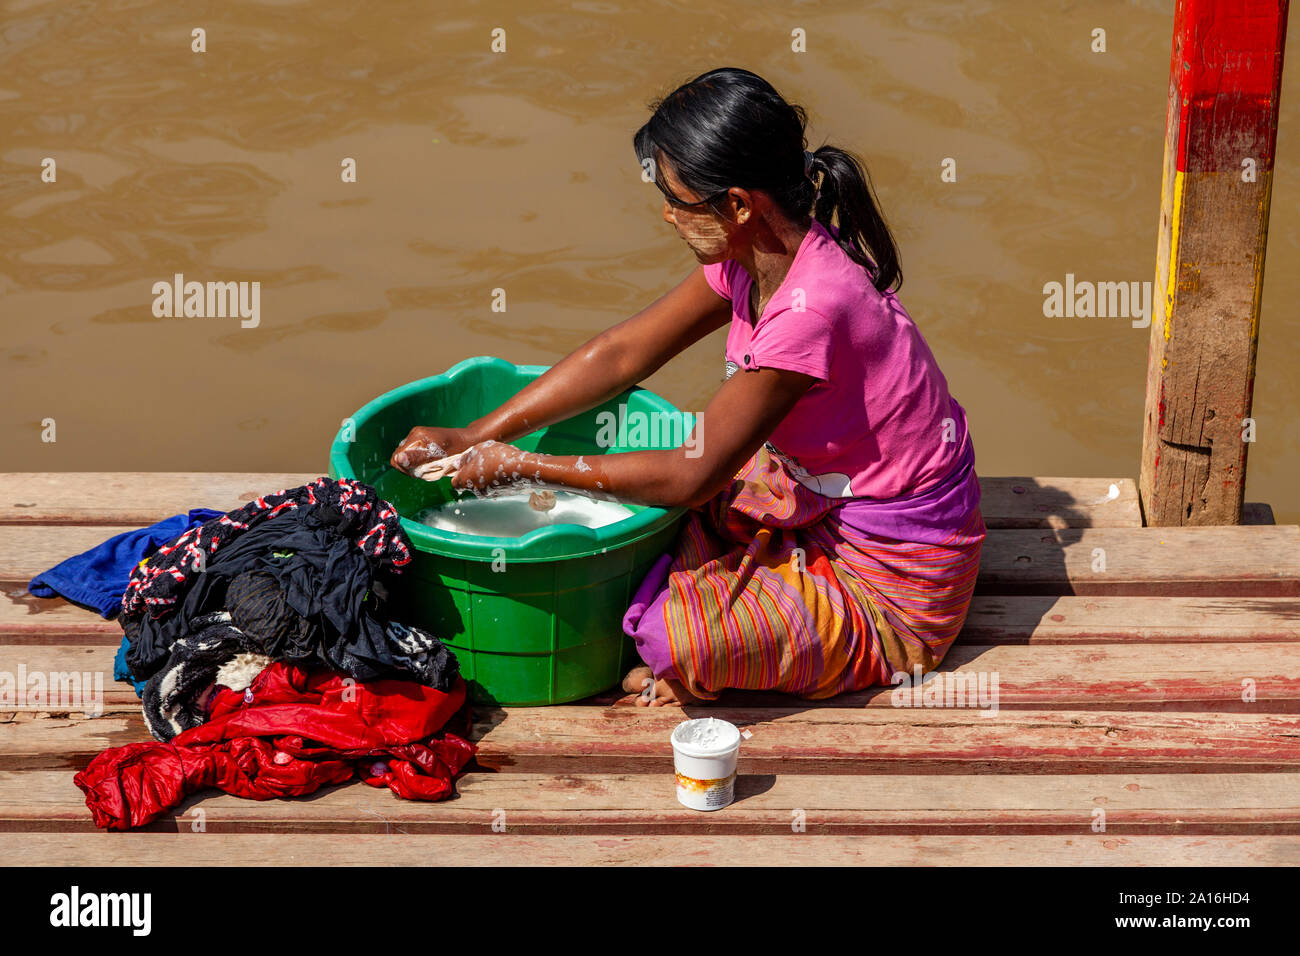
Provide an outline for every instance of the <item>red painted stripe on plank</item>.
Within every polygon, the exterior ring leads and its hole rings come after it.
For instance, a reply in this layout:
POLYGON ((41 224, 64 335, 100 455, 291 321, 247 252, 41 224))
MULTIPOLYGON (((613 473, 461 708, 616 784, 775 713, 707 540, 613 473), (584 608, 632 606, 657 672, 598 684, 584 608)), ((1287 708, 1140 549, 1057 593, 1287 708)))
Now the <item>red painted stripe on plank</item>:
POLYGON ((1177 170, 1187 172, 1241 170, 1242 158, 1254 158, 1259 172, 1272 170, 1289 0, 1178 0, 1170 68, 1173 121, 1177 123, 1177 170))

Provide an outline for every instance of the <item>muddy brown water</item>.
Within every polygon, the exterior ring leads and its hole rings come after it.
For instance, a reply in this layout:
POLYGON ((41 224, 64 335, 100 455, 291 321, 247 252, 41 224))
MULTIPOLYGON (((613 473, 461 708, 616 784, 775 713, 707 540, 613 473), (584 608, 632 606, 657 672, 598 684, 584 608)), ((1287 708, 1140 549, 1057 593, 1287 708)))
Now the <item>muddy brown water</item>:
MULTIPOLYGON (((810 140, 853 148, 865 159, 902 252, 902 296, 970 416, 981 474, 1134 476, 1138 473, 1148 332, 1123 319, 1044 318, 1043 283, 1065 279, 1143 282, 1153 279, 1173 2, 925 2, 710 5, 656 2, 430 4, 71 2, 10 0, 0 5, 0 285, 3 470, 325 470, 327 449, 342 419, 378 393, 479 354, 550 365, 601 329, 635 313, 684 276, 695 260, 661 217, 653 186, 641 182, 629 141, 651 98, 716 65, 752 68, 810 111, 810 140), (152 286, 178 273, 193 281, 260 281, 260 324, 244 329, 238 318, 155 318, 152 286), (1090 52, 1092 28, 1107 30, 1107 53, 1090 52), (957 183, 939 181, 944 157, 957 159, 957 183), (357 160, 357 183, 340 181, 344 157, 357 160), (43 158, 57 160, 57 182, 40 181, 43 158), (490 52, 493 28, 506 29, 506 53, 490 52), (192 28, 206 29, 206 53, 191 52, 192 28), (507 289, 507 312, 492 312, 492 289, 507 289), (791 52, 793 29, 806 30, 808 52, 791 52), (42 420, 55 419, 57 441, 42 442, 42 420)), ((1271 502, 1280 522, 1300 522, 1299 348, 1292 308, 1300 293, 1297 167, 1300 73, 1289 64, 1283 91, 1261 327, 1247 498, 1271 502)), ((700 411, 720 383, 725 331, 718 331, 643 383, 686 410, 700 411)))

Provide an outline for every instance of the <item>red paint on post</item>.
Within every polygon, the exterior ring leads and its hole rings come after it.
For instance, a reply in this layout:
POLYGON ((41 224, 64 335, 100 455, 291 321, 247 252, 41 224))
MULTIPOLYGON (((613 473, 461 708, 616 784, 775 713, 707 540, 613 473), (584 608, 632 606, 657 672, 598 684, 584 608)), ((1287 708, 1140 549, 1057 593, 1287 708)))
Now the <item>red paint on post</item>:
POLYGON ((1258 172, 1272 170, 1288 6, 1287 0, 1178 0, 1170 75, 1177 94, 1178 126, 1177 170, 1184 172, 1240 170, 1243 158, 1254 158, 1258 172))

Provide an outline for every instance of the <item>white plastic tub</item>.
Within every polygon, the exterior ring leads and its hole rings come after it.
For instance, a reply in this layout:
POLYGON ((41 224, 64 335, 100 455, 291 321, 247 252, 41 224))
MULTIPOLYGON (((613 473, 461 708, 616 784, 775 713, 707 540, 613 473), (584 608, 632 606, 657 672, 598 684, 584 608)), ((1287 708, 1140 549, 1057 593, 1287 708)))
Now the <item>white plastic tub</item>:
POLYGON ((733 802, 738 754, 741 738, 739 730, 732 723, 714 718, 701 718, 682 722, 675 728, 670 738, 674 751, 677 799, 687 808, 705 811, 721 809, 733 802))

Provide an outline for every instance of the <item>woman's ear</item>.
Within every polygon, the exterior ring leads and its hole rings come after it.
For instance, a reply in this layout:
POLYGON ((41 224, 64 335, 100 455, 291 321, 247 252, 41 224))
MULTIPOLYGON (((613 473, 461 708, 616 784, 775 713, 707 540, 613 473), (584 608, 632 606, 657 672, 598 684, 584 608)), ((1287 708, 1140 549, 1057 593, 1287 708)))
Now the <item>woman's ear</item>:
POLYGON ((748 190, 736 189, 731 194, 733 201, 736 205, 734 219, 736 223, 742 225, 748 222, 754 210, 752 194, 748 190))

